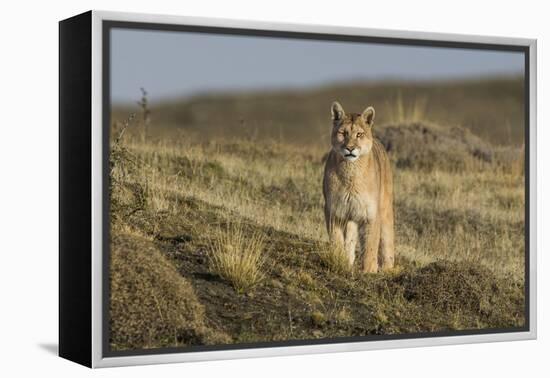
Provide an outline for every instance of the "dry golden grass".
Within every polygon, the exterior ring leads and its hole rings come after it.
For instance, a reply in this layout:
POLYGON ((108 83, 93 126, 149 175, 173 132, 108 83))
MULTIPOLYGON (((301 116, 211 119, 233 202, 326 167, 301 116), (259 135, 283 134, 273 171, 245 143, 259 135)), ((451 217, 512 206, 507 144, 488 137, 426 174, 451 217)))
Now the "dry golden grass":
MULTIPOLYGON (((179 213, 179 200, 185 198, 193 198, 258 224, 321 242, 327 241, 322 211, 321 178, 323 149, 311 147, 305 155, 299 148, 274 142, 220 141, 200 142, 186 135, 176 140, 163 139, 143 144, 128 132, 126 148, 141 161, 140 170, 135 172, 115 167, 113 177, 135 183, 142 190, 127 189, 123 196, 141 204, 146 197, 147 206, 157 212, 179 213)), ((503 163, 496 152, 490 162, 483 161, 466 151, 456 147, 430 149, 427 145, 419 144, 417 150, 406 147, 397 155, 389 154, 399 167, 394 169, 397 243, 397 253, 423 263, 444 259, 455 261, 475 261, 498 273, 511 274, 518 278, 523 276, 523 230, 524 204, 523 171, 514 167, 522 166, 517 161, 522 158, 515 148, 507 148, 505 156, 518 156, 503 163), (402 153, 406 150, 416 157, 410 167, 406 164, 400 169, 396 159, 407 160, 402 153), (438 153, 435 167, 433 156, 438 153)), ((320 253, 334 271, 344 271, 344 259, 335 254, 320 253)), ((439 134, 439 128, 428 127, 439 134)), ((503 147, 498 154, 503 155, 503 147)))
POLYGON ((210 247, 208 255, 209 259, 209 265, 212 272, 231 283, 236 290, 241 293, 252 289, 263 280, 264 276, 263 271, 265 260, 264 254, 265 244, 265 236, 259 233, 254 233, 250 234, 246 232, 242 225, 231 224, 223 228, 218 228, 215 233, 211 236, 210 247))
POLYGON ((327 268, 330 272, 341 275, 347 275, 351 273, 353 268, 350 263, 348 257, 343 249, 330 245, 325 246, 321 245, 319 247, 319 256, 321 261, 327 268))
POLYGON ((306 148, 268 139, 204 137, 193 131, 166 129, 166 135, 150 126, 147 139, 141 125, 127 127, 119 141, 114 136, 111 148, 111 213, 114 256, 120 260, 111 262, 112 286, 112 345, 114 349, 223 342, 226 332, 234 342, 261 341, 377 333, 391 333, 522 325, 524 262, 524 149, 520 145, 495 147, 461 128, 438 126, 421 120, 425 115, 425 101, 397 101, 391 124, 375 126, 375 133, 388 148, 394 169, 397 268, 393 273, 364 276, 355 273, 343 252, 329 248, 324 222, 321 183, 326 145, 313 143, 306 148), (124 303, 129 301, 143 307, 124 314, 124 303), (190 310, 194 317, 180 319, 177 314, 190 310), (261 313, 263 322, 244 327, 261 313), (213 273, 224 280, 207 280, 213 273), (136 286, 144 295, 131 294, 136 286), (184 323, 192 325, 192 331, 182 327, 184 323), (159 332, 147 327, 151 321, 159 332), (157 304, 161 292, 167 293, 157 304), (228 321, 227 311, 235 317, 228 321))

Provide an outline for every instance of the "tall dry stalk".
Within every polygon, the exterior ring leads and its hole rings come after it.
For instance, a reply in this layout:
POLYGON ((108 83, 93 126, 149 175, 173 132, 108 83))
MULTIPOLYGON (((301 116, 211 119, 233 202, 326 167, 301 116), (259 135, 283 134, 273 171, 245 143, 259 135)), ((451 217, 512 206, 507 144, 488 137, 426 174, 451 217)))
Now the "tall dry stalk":
POLYGON ((403 97, 399 90, 396 97, 394 105, 388 103, 388 108, 393 109, 393 112, 389 114, 389 118, 392 123, 413 122, 417 122, 421 121, 426 120, 426 116, 427 112, 426 110, 428 101, 426 97, 416 97, 411 104, 405 104, 403 97))
POLYGON ((148 92, 144 88, 140 88, 142 96, 140 100, 137 103, 140 109, 141 113, 141 118, 140 122, 142 127, 141 130, 141 140, 143 144, 147 140, 149 129, 151 112, 149 106, 148 97, 147 99, 148 92))

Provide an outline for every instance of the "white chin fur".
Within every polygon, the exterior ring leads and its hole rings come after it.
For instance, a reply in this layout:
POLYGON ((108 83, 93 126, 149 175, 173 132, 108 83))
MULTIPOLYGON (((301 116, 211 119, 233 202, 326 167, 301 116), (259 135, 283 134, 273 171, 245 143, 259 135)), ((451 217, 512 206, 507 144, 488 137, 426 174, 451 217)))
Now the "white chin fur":
POLYGON ((347 155, 349 156, 344 156, 344 157, 347 161, 352 162, 358 159, 358 156, 351 156, 347 155))
POLYGON ((353 156, 349 155, 349 151, 345 149, 342 149, 339 151, 341 155, 346 161, 353 162, 359 158, 360 154, 360 149, 356 148, 352 150, 353 156))

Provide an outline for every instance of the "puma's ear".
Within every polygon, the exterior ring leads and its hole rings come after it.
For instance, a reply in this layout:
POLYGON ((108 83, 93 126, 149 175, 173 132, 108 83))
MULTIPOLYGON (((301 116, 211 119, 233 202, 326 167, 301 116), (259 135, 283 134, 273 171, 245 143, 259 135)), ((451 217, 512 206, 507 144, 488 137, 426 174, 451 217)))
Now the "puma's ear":
POLYGON ((374 122, 375 115, 375 111, 373 107, 371 106, 369 106, 363 111, 362 116, 365 122, 370 126, 372 126, 374 122))
POLYGON ((342 120, 345 116, 345 113, 343 107, 336 101, 332 103, 331 108, 331 112, 332 120, 334 121, 338 121, 342 120))

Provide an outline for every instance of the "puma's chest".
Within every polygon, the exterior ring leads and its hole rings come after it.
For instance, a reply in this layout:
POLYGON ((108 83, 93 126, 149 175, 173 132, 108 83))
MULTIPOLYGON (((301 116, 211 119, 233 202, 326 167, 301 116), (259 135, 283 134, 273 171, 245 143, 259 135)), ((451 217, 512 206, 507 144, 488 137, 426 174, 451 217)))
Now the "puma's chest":
POLYGON ((366 182, 358 182, 351 180, 347 181, 333 176, 327 189, 326 200, 329 210, 333 217, 344 220, 351 220, 360 222, 372 219, 376 215, 377 203, 377 199, 375 194, 370 192, 366 182))

